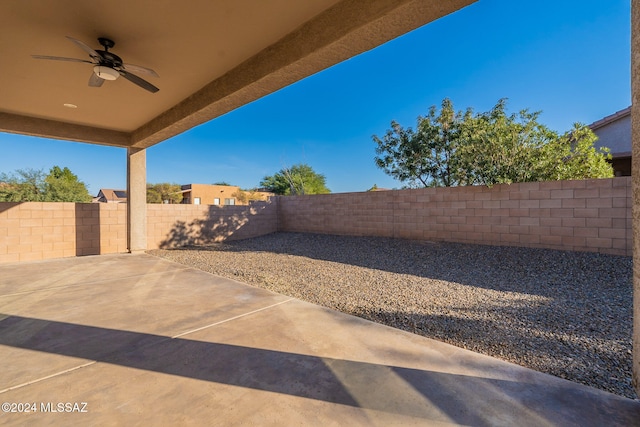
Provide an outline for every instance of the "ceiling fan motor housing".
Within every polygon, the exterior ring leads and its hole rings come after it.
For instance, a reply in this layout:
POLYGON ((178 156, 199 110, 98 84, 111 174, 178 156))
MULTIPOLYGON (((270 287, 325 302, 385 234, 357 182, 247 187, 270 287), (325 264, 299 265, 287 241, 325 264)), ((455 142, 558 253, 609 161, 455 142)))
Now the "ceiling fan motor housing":
POLYGON ((118 56, 112 53, 107 51, 98 50, 95 52, 99 53, 102 58, 99 64, 112 67, 122 67, 123 63, 122 59, 118 56))
POLYGON ((116 45, 112 40, 101 37, 97 41, 104 47, 105 50, 95 50, 100 55, 99 64, 94 67, 94 73, 103 80, 115 80, 120 76, 119 71, 115 68, 123 66, 123 61, 119 56, 108 51, 108 49, 116 45))
POLYGON ((116 68, 123 67, 123 60, 117 55, 108 51, 108 49, 114 47, 116 43, 107 38, 101 37, 97 40, 104 48, 106 50, 95 50, 100 55, 99 64, 94 67, 94 73, 99 77, 106 80, 114 80, 119 77, 119 73, 116 68))

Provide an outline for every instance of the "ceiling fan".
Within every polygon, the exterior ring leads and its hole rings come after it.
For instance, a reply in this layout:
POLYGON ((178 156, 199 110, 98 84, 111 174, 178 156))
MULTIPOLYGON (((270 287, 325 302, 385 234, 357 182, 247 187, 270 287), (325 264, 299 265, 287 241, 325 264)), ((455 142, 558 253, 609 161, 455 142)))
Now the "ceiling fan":
POLYGON ((115 44, 112 40, 102 37, 98 38, 99 45, 103 46, 104 50, 95 50, 90 47, 81 41, 71 37, 67 36, 65 37, 89 54, 90 60, 41 55, 30 55, 36 59, 40 59, 64 61, 89 63, 94 65, 92 74, 88 83, 92 87, 101 87, 105 80, 114 80, 121 76, 133 83, 146 90, 153 93, 160 91, 157 87, 143 79, 132 73, 132 71, 156 77, 160 76, 153 70, 145 67, 124 63, 120 57, 109 51, 115 44))

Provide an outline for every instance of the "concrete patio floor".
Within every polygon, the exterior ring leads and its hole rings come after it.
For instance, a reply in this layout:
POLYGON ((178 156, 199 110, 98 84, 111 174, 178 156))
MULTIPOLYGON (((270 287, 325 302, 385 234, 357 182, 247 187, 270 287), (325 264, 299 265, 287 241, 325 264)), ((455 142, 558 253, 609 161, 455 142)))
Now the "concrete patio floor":
POLYGON ((521 426, 570 425, 589 426, 640 425, 640 401, 631 400, 431 340, 146 255, 108 255, 0 265, 0 402, 17 403, 8 409, 24 410, 27 402, 31 413, 0 412, 0 425, 386 425, 428 425, 521 426))

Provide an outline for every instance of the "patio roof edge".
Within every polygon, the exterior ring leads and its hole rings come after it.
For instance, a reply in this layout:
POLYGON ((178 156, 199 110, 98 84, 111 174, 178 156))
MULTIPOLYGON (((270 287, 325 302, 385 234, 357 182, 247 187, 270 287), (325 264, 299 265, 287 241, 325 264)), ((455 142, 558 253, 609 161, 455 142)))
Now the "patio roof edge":
POLYGON ((4 132, 38 137, 88 143, 125 148, 131 146, 131 134, 124 132, 81 125, 72 124, 45 119, 25 116, 10 113, 0 112, 0 131, 4 132))

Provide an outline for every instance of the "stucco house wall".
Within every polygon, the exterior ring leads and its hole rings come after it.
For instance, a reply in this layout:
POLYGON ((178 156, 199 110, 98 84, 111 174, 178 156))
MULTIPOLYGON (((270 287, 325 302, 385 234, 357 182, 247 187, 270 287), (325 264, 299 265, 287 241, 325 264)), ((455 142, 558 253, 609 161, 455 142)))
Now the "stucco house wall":
POLYGON ((631 159, 632 155, 631 140, 631 107, 628 107, 589 125, 593 132, 598 136, 598 140, 595 145, 597 147, 607 147, 611 150, 612 162, 616 176, 631 176, 631 159))
POLYGON ((238 186, 215 185, 203 184, 187 184, 182 186, 183 194, 183 204, 196 204, 195 201, 198 197, 201 205, 217 205, 222 206, 226 205, 225 199, 232 199, 235 201, 231 204, 237 204, 234 195, 239 190, 238 186), (218 199, 219 203, 215 203, 216 199, 218 199))

